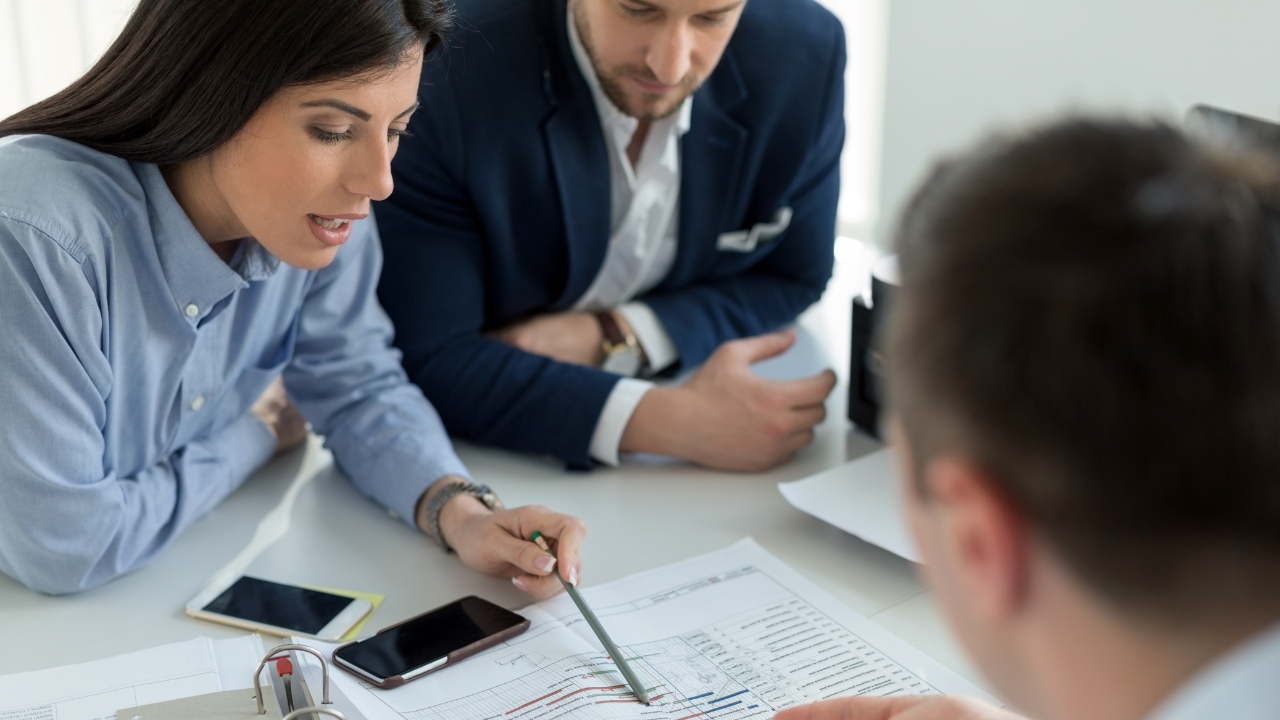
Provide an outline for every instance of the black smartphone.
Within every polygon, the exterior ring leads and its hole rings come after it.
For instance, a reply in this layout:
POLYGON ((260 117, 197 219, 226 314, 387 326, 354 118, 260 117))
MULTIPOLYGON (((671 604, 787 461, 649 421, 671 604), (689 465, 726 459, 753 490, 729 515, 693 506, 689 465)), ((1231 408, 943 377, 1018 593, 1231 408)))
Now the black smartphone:
POLYGON ((333 658, 336 665, 381 688, 394 688, 416 678, 448 666, 524 632, 531 622, 522 616, 475 596, 470 596, 383 629, 370 638, 341 646, 334 651, 333 658))

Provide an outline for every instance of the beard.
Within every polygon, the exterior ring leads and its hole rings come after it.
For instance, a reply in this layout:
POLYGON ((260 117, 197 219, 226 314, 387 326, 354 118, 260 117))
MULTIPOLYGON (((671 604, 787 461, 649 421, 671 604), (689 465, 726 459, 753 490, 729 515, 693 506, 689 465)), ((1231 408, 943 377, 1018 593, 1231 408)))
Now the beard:
POLYGON ((663 95, 653 95, 627 85, 627 79, 632 78, 653 84, 662 84, 649 68, 623 64, 608 68, 604 67, 595 50, 589 27, 577 2, 569 2, 578 33, 605 95, 623 113, 640 120, 653 121, 668 117, 678 110, 684 101, 698 89, 704 79, 691 70, 678 82, 678 89, 663 95))

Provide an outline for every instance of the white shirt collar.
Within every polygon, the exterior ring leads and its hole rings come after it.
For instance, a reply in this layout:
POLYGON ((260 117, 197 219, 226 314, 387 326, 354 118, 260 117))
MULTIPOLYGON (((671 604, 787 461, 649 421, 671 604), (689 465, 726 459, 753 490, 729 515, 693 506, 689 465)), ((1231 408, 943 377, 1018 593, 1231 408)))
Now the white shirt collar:
POLYGON ((1234 649, 1183 685, 1163 702, 1147 720, 1273 720, 1280 711, 1280 623, 1234 649))
MULTIPOLYGON (((576 64, 591 89, 595 104, 603 126, 614 142, 625 149, 633 136, 639 123, 638 119, 626 114, 615 105, 604 92, 593 64, 581 40, 576 24, 572 7, 568 7, 566 14, 569 37, 572 51, 576 64)), ((674 115, 676 132, 681 136, 689 130, 691 121, 692 95, 682 102, 681 106, 674 115)))

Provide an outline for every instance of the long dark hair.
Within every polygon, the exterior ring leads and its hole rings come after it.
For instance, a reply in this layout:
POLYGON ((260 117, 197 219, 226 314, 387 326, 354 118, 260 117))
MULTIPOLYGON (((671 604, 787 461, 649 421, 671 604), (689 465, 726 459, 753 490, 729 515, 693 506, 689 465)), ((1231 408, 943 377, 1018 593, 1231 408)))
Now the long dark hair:
POLYGON ((60 137, 130 160, 170 165, 205 155, 233 137, 265 101, 283 87, 345 78, 398 65, 417 46, 428 52, 442 43, 454 23, 450 0, 141 0, 119 37, 87 73, 64 90, 0 122, 0 135, 43 134, 60 137))

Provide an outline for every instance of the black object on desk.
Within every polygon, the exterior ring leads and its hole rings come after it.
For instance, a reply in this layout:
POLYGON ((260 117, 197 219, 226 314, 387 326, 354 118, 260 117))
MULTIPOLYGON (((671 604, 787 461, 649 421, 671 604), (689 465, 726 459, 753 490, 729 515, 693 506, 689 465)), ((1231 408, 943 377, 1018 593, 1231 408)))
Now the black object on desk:
POLYGON ((896 280, 896 258, 885 258, 872 274, 870 307, 863 296, 854 297, 852 309, 849 386, 847 408, 847 417, 860 431, 881 440, 880 416, 883 403, 883 371, 882 336, 885 323, 892 305, 892 298, 895 287, 889 280, 896 280))
POLYGON ((1188 129, 1203 131, 1212 134, 1234 135, 1280 151, 1280 123, 1203 104, 1199 104, 1192 107, 1187 113, 1185 124, 1188 129))

